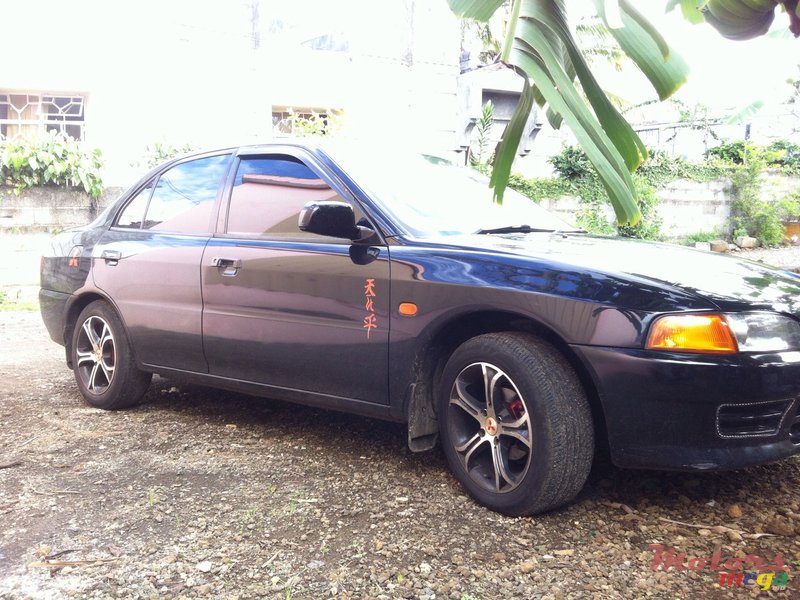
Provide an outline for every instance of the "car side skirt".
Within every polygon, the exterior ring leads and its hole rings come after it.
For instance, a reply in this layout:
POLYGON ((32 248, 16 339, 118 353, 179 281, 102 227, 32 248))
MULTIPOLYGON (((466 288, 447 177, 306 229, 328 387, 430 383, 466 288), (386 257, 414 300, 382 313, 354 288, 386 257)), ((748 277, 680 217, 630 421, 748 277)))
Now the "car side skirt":
POLYGON ((353 399, 252 382, 206 374, 166 368, 153 365, 143 364, 142 368, 171 379, 266 398, 294 403, 389 421, 398 422, 403 422, 392 414, 388 405, 372 403, 353 399))

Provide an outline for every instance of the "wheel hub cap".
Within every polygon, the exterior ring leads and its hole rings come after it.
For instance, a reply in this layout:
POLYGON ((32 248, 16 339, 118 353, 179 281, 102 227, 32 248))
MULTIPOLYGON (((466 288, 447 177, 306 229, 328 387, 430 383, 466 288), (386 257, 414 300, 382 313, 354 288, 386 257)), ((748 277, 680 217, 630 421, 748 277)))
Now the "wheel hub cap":
POLYGON ((506 493, 512 491, 521 483, 529 469, 534 446, 532 422, 523 397, 511 377, 497 366, 486 362, 478 362, 466 366, 457 376, 451 391, 447 419, 450 437, 462 467, 472 481, 482 488, 495 493, 506 493))

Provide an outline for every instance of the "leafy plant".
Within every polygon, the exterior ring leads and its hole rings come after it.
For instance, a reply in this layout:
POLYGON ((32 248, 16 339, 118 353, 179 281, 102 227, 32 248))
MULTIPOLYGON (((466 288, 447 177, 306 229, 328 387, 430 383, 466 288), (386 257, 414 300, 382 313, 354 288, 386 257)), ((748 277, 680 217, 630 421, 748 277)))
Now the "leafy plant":
POLYGON ((719 239, 720 236, 718 232, 712 231, 701 231, 690 234, 684 238, 684 242, 688 245, 693 245, 698 242, 710 242, 714 240, 719 239))
POLYGON ((47 134, 33 140, 6 141, 0 142, 0 181, 13 187, 17 196, 28 187, 51 185, 72 188, 81 188, 93 198, 97 198, 102 194, 103 188, 101 173, 103 162, 100 149, 88 150, 84 149, 79 142, 64 134, 51 131, 47 134))
POLYGON ((568 180, 575 180, 594 172, 592 165, 587 155, 580 147, 574 146, 564 146, 559 154, 552 156, 548 160, 558 175, 568 180))
POLYGON ((147 146, 145 150, 144 163, 147 168, 152 168, 180 155, 189 153, 197 149, 192 145, 188 143, 178 146, 168 143, 157 142, 147 146))
POLYGON ((559 177, 553 178, 526 178, 517 173, 512 173, 510 177, 508 186, 538 203, 547 198, 557 198, 562 196, 574 194, 575 192, 574 188, 569 181, 559 177))
POLYGON ((778 200, 776 205, 779 217, 782 221, 795 221, 800 220, 800 192, 796 191, 788 197, 778 200))
POLYGON ((728 163, 740 165, 746 163, 749 157, 759 153, 759 147, 751 142, 743 140, 737 140, 726 142, 707 150, 705 154, 706 158, 715 158, 728 163))
POLYGON ((658 206, 660 202, 654 187, 649 184, 645 179, 637 174, 635 180, 640 210, 642 214, 642 219, 634 225, 620 225, 617 227, 619 235, 638 239, 651 240, 659 240, 663 239, 663 235, 661 231, 662 220, 658 213, 658 206))
MULTIPOLYGON (((515 70, 523 79, 523 92, 497 151, 490 185, 495 189, 495 201, 501 202, 510 177, 513 163, 529 115, 534 103, 547 107, 548 120, 557 128, 563 122, 570 127, 595 168, 614 208, 619 223, 635 224, 641 216, 635 198, 635 184, 630 174, 648 155, 643 143, 600 87, 588 65, 585 53, 576 42, 568 24, 566 0, 512 0, 506 35, 500 57, 502 62, 515 70)), ((594 0, 596 12, 624 52, 641 70, 650 81, 661 100, 668 98, 685 82, 688 69, 682 59, 673 52, 654 26, 637 11, 631 0, 594 0)), ((693 23, 708 22, 724 36, 733 39, 747 39, 767 33, 779 5, 786 8, 792 33, 800 36, 800 20, 794 0, 666 0, 667 11, 680 6, 684 16, 693 23)), ((505 0, 448 0, 451 10, 460 17, 486 22, 505 5, 505 0)))
POLYGON ((771 162, 771 166, 776 166, 780 168, 783 173, 790 175, 800 175, 800 146, 784 139, 775 141, 767 147, 768 151, 772 152, 773 158, 771 162))
POLYGON ((639 210, 643 218, 634 225, 618 225, 616 230, 607 220, 604 208, 607 201, 604 187, 596 171, 583 150, 577 147, 565 146, 561 152, 550 159, 561 181, 568 182, 572 193, 580 198, 583 204, 577 216, 577 223, 591 233, 608 235, 617 234, 627 237, 655 240, 662 238, 661 229, 662 222, 657 211, 659 201, 655 190, 658 185, 678 178, 680 173, 671 169, 665 173, 663 167, 670 162, 660 153, 653 153, 654 164, 650 164, 650 159, 642 165, 641 172, 637 172, 633 177, 639 210))
POLYGON ((300 137, 330 135, 337 132, 341 127, 341 111, 330 110, 325 113, 320 113, 313 111, 308 115, 295 112, 291 107, 288 111, 288 121, 292 135, 300 137))
POLYGON ((477 137, 475 144, 475 150, 470 149, 470 163, 474 166, 487 164, 490 158, 489 149, 491 142, 491 133, 494 122, 494 111, 492 102, 488 101, 483 105, 480 117, 475 126, 477 137))
POLYGON ((783 236, 783 230, 778 204, 767 202, 761 199, 761 176, 767 164, 764 152, 753 151, 746 162, 738 166, 731 177, 732 183, 733 199, 731 207, 730 227, 734 238, 745 235, 757 238, 763 246, 773 246, 781 243, 783 236))
POLYGON ((604 204, 597 202, 586 202, 581 207, 576 216, 576 225, 584 229, 589 233, 599 235, 615 235, 617 232, 608 219, 603 208, 604 204))
MULTIPOLYGON (((600 87, 571 31, 568 21, 566 3, 562 0, 513 0, 506 37, 500 59, 523 77, 523 90, 518 104, 497 150, 490 185, 495 189, 495 201, 501 202, 525 125, 534 103, 548 107, 548 119, 555 127, 565 123, 571 128, 594 166, 615 210, 619 223, 635 223, 641 218, 635 198, 635 185, 630 173, 646 158, 647 151, 640 139, 600 87)), ((671 51, 661 35, 635 8, 630 0, 620 0, 615 14, 606 14, 608 2, 595 0, 596 12, 624 52, 638 65, 663 99, 675 92, 686 79, 687 68, 681 58, 671 51)), ((448 0, 452 11, 461 16, 486 22, 503 4, 503 0, 448 0)))

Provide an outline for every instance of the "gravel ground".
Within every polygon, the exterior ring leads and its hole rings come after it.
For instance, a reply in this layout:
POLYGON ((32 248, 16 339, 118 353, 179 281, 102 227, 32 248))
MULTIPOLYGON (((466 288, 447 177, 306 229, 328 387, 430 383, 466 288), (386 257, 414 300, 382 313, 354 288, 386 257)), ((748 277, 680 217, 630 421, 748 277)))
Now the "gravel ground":
POLYGON ((792 245, 775 248, 764 249, 742 250, 731 253, 732 255, 756 261, 762 262, 777 267, 798 272, 800 272, 800 245, 792 245))
POLYGON ((584 491, 569 508, 532 518, 509 518, 487 511, 468 498, 449 475, 440 451, 415 456, 406 449, 403 426, 156 379, 143 407, 112 414, 83 405, 60 348, 49 340, 37 313, 0 311, 0 587, 0 598, 404 598, 469 600, 503 598, 735 598, 759 596, 759 591, 719 587, 719 574, 710 570, 651 570, 655 544, 674 548, 690 557, 762 557, 770 562, 781 553, 789 571, 788 590, 760 593, 764 598, 800 598, 800 456, 765 466, 727 473, 693 474, 618 470, 606 464, 597 464, 584 491))

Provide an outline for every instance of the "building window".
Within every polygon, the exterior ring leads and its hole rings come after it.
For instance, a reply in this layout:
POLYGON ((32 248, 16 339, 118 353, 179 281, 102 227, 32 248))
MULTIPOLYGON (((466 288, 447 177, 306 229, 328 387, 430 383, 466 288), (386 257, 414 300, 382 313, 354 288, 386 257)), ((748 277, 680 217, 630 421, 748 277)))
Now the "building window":
POLYGON ((280 136, 326 135, 331 133, 338 128, 342 110, 333 109, 323 109, 304 107, 300 108, 290 107, 273 107, 272 116, 273 135, 280 136))
POLYGON ((30 138, 49 131, 59 132, 78 140, 84 140, 85 117, 84 113, 85 97, 81 95, 61 95, 46 93, 16 93, 0 91, 0 135, 9 140, 30 138))

